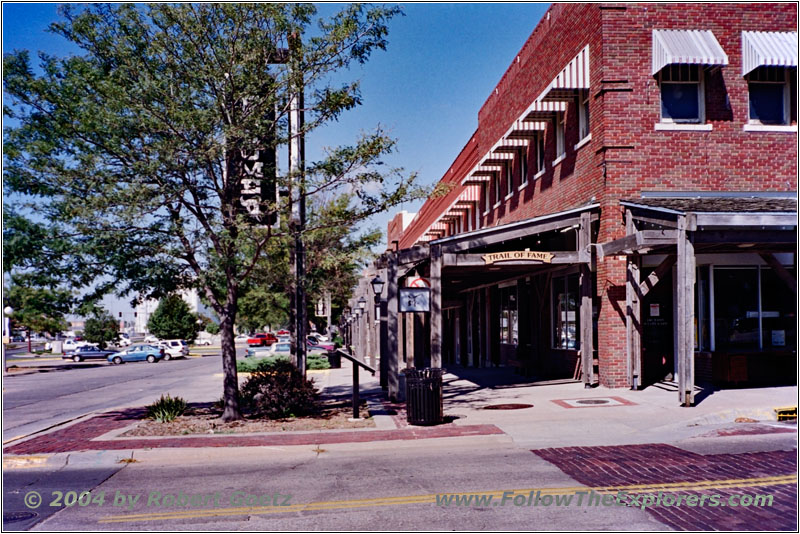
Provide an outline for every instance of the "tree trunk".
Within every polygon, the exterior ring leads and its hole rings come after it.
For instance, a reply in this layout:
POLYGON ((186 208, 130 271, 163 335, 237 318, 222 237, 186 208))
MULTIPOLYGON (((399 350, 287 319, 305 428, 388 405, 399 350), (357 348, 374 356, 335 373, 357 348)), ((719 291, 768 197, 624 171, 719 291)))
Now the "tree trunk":
POLYGON ((231 286, 229 282, 224 312, 220 318, 221 350, 224 379, 223 383, 224 409, 221 419, 226 422, 242 419, 239 403, 238 375, 236 365, 236 351, 234 337, 234 326, 236 314, 237 296, 236 288, 231 286))

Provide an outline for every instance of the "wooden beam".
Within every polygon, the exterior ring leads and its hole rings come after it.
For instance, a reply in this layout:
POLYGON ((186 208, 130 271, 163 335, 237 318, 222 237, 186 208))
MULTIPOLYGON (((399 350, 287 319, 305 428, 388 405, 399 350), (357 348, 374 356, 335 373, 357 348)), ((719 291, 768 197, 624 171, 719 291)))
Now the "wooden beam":
POLYGON ((617 255, 627 250, 631 250, 637 246, 637 237, 635 233, 619 239, 613 240, 609 242, 601 244, 597 247, 598 258, 601 259, 607 256, 612 256, 617 255))
MULTIPOLYGON (((453 268, 454 267, 488 267, 483 258, 483 254, 467 254, 443 253, 443 267, 453 268)), ((580 257, 578 252, 552 252, 553 256, 550 263, 553 264, 570 264, 581 263, 580 257)), ((492 266, 500 267, 509 266, 538 266, 547 264, 543 262, 519 260, 521 261, 507 261, 495 262, 492 266)), ((590 262, 590 257, 586 262, 590 262)))
POLYGON ((763 226, 776 226, 797 227, 797 214, 777 213, 696 213, 696 222, 697 226, 750 226, 754 227, 763 226))
MULTIPOLYGON (((581 219, 573 213, 562 217, 555 217, 539 222, 534 221, 529 224, 515 225, 508 229, 493 229, 484 233, 481 230, 479 235, 471 236, 441 244, 444 252, 459 252, 516 239, 560 229, 579 224, 581 219)), ((599 219, 597 214, 593 213, 590 220, 594 221, 599 219)))
POLYGON ((398 302, 398 290, 399 282, 397 257, 392 254, 387 265, 386 340, 386 363, 388 379, 387 388, 390 399, 403 400, 405 391, 399 391, 399 378, 398 374, 400 366, 399 362, 400 358, 399 341, 398 316, 399 309, 398 302))
POLYGON ((666 257, 646 279, 639 284, 639 290, 638 291, 640 298, 644 298, 657 284, 667 273, 671 271, 672 267, 676 262, 676 256, 672 254, 666 257))
POLYGON ((583 383, 585 388, 591 387, 594 383, 594 374, 593 318, 592 275, 590 266, 591 260, 591 217, 589 212, 583 212, 581 216, 580 227, 578 233, 577 253, 580 264, 580 311, 581 329, 580 334, 583 383))
POLYGON ((441 368, 442 354, 442 326, 443 322, 442 311, 442 268, 443 262, 441 246, 435 245, 431 247, 430 256, 431 256, 430 277, 431 288, 430 317, 430 334, 431 368, 441 368))
POLYGON ((775 273, 787 286, 793 293, 797 294, 797 285, 795 277, 778 261, 773 254, 767 253, 761 253, 760 256, 772 269, 775 273))
POLYGON ((769 244, 797 244, 797 233, 793 230, 733 230, 704 230, 697 233, 694 238, 694 244, 769 244))
POLYGON ((679 217, 678 222, 677 287, 678 367, 679 403, 684 406, 691 406, 693 402, 694 378, 694 291, 695 265, 694 248, 687 232, 688 222, 685 217, 679 217))
POLYGON ((429 245, 425 244, 426 245, 417 245, 397 252, 397 263, 400 265, 411 263, 415 263, 429 258, 430 252, 429 245))
MULTIPOLYGON (((626 363, 628 375, 628 382, 631 388, 637 390, 641 384, 641 297, 638 290, 640 286, 640 255, 627 256, 626 267, 626 311, 625 315, 626 331, 626 363)), ((626 210, 626 228, 629 233, 635 231, 634 222, 630 210, 626 210)))

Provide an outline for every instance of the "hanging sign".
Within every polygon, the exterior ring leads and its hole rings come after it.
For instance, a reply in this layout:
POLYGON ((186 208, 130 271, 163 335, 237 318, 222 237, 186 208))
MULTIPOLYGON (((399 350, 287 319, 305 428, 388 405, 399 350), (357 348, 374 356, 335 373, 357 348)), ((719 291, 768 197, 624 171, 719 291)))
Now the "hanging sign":
POLYGON ((416 277, 412 278, 407 278, 407 287, 428 288, 430 287, 430 283, 428 279, 421 277, 416 277))
POLYGON ((399 311, 402 313, 425 312, 430 312, 430 288, 416 288, 399 288, 399 311))
POLYGON ((503 252, 484 254, 482 258, 487 266, 495 263, 507 261, 527 261, 547 263, 551 263, 554 253, 536 251, 511 251, 507 252, 503 252))

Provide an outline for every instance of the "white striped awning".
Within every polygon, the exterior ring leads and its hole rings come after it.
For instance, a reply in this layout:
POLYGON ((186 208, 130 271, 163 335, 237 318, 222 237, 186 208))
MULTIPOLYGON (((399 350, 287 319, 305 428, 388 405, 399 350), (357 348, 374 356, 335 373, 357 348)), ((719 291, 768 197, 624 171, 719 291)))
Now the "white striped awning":
POLYGON ((710 30, 653 30, 652 39, 652 75, 656 74, 666 66, 673 64, 693 64, 713 66, 723 66, 728 65, 728 57, 714 35, 710 30))
POLYGON ((549 119, 558 112, 564 112, 566 109, 566 103, 563 101, 549 101, 545 102, 537 98, 522 115, 523 121, 528 121, 545 120, 549 119))
POLYGON ((743 76, 762 66, 798 67, 798 32, 759 32, 743 31, 742 36, 742 50, 743 76))
POLYGON ((491 152, 485 156, 486 157, 482 160, 482 164, 487 165, 501 165, 507 163, 514 159, 514 154, 506 152, 491 152))
POLYGON ((577 90, 585 89, 589 89, 590 85, 590 75, 589 44, 578 53, 556 77, 539 98, 544 101, 556 101, 573 99, 577 90))
POLYGON ((510 139, 529 139, 537 136, 538 134, 546 129, 546 122, 537 121, 517 120, 507 134, 506 137, 510 139))
POLYGON ((505 152, 515 153, 528 146, 530 138, 517 138, 505 137, 498 141, 492 149, 494 153, 505 152))

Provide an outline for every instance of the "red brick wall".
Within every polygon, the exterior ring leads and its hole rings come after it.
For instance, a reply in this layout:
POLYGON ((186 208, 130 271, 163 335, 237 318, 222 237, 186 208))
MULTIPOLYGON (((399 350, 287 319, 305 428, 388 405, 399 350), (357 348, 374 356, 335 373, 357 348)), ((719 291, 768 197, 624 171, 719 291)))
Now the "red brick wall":
MULTIPOLYGON (((592 141, 575 151, 573 147, 578 142, 576 105, 567 106, 566 158, 553 168, 555 149, 552 123, 545 132, 546 173, 519 192, 520 174, 515 161, 513 197, 506 201, 505 179, 500 179, 501 206, 487 215, 483 226, 499 225, 564 210, 594 201, 602 205, 598 243, 624 236, 624 217, 618 200, 639 197, 643 191, 797 191, 797 133, 743 132, 748 115, 747 81, 741 75, 741 31, 797 31, 797 4, 554 4, 543 18, 479 112, 479 128, 442 181, 458 183, 565 66, 587 43, 590 48, 590 121, 592 141), (712 125, 713 131, 655 131, 660 115, 660 92, 652 73, 652 29, 683 29, 712 30, 729 58, 729 66, 709 71, 706 80, 706 122, 712 125)), ((607 257, 596 269, 596 291, 600 299, 598 352, 601 384, 614 387, 627 385, 625 360, 624 293, 625 261, 607 257)), ((427 202, 413 231, 405 233, 401 246, 410 246, 439 213, 452 203, 453 194, 427 202)), ((535 173, 533 157, 529 156, 529 175, 535 173)), ((494 191, 489 189, 490 205, 494 205, 494 191)))

